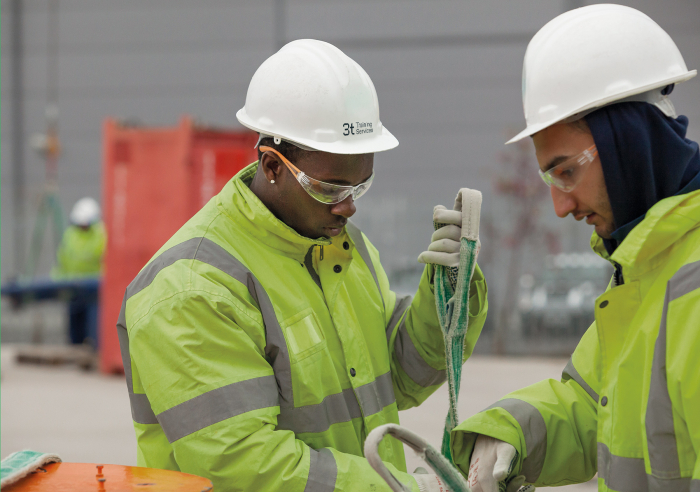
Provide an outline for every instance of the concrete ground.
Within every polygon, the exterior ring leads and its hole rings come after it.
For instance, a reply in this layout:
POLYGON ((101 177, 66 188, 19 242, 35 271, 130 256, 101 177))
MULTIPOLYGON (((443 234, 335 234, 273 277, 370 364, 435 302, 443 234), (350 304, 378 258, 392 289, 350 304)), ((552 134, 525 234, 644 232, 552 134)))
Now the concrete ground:
MULTIPOLYGON (((1 366, 1 454, 3 458, 15 450, 30 449, 58 453, 65 461, 108 463, 130 465, 136 465, 135 437, 132 426, 128 399, 123 377, 106 376, 65 366, 52 367, 17 364, 14 360, 15 350, 12 345, 3 344, 0 350, 1 366)), ((459 416, 463 419, 483 409, 508 392, 546 378, 558 378, 567 361, 563 359, 535 359, 474 356, 464 366, 462 389, 460 393, 459 416)), ((447 389, 443 387, 418 408, 400 412, 401 424, 415 431, 439 448, 447 406, 447 389)), ((590 492, 596 490, 595 481, 584 484, 558 488, 563 492, 590 492)), ((409 471, 423 465, 422 461, 411 451, 406 451, 409 471)))

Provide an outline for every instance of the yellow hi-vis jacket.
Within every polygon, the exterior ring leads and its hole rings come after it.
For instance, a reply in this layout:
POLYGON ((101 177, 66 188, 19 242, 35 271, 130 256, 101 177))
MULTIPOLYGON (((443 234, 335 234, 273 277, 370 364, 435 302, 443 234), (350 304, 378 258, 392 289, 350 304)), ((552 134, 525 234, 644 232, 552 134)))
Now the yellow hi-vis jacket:
MULTIPOLYGON (((159 251, 127 288, 118 328, 137 439, 139 466, 178 470, 210 478, 216 490, 277 491, 390 490, 362 456, 366 434, 381 424, 399 422, 398 411, 421 404, 445 379, 443 342, 430 281, 432 269, 426 268, 415 298, 397 299, 380 264, 377 251, 351 222, 337 238, 313 240, 303 237, 273 216, 248 187, 257 168, 256 162, 239 173, 159 251)), ((470 308, 471 325, 464 354, 471 354, 486 316, 486 285, 478 268, 471 287, 470 308)), ((416 483, 407 473, 402 445, 394 439, 384 439, 379 453, 395 475, 418 490, 416 483)))
POLYGON ((101 273, 103 256, 106 244, 106 235, 103 222, 97 222, 85 230, 75 225, 71 225, 65 230, 57 253, 56 264, 50 273, 53 278, 62 278, 96 276, 101 273))
POLYGON ((561 381, 547 380, 514 392, 482 412, 463 422, 452 433, 453 457, 466 475, 476 434, 485 434, 510 443, 521 453, 515 472, 524 474, 529 482, 544 486, 565 485, 589 480, 598 472, 598 490, 625 492, 700 491, 700 190, 664 199, 653 206, 609 258, 600 238, 594 234, 591 243, 596 252, 621 267, 623 281, 613 281, 607 291, 596 300, 594 323, 584 335, 563 373, 561 381))

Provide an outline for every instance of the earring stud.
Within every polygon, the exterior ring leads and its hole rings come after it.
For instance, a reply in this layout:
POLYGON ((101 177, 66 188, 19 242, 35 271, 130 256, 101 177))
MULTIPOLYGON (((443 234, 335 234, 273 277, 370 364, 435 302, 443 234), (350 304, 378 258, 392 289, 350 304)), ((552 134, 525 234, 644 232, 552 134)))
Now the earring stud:
POLYGON ((275 182, 274 178, 273 180, 270 180, 271 185, 272 184, 276 183, 275 182))

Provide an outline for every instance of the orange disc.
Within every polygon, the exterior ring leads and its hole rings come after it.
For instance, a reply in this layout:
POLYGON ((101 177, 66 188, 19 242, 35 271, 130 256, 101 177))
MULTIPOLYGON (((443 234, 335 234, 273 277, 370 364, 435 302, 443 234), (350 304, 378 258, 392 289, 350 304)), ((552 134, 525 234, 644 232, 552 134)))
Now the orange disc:
POLYGON ((147 492, 208 492, 213 490, 211 481, 198 476, 175 471, 149 468, 117 465, 101 465, 101 475, 96 464, 80 463, 50 463, 10 486, 3 488, 3 492, 44 492, 48 491, 63 492, 81 492, 86 491, 93 492, 132 492, 136 491, 147 492))

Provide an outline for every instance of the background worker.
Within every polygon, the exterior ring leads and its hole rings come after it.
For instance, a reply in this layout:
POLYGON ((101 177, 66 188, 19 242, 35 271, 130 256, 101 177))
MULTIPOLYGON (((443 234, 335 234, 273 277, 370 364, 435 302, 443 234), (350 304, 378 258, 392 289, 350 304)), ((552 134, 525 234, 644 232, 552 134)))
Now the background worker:
POLYGON ((687 70, 681 54, 669 36, 647 16, 631 8, 613 5, 595 5, 567 12, 545 25, 531 40, 524 59, 523 96, 527 128, 511 141, 532 136, 542 177, 550 187, 555 211, 559 217, 570 215, 596 227, 590 243, 594 251, 612 263, 616 271, 607 291, 596 300, 594 323, 584 335, 559 381, 549 379, 512 393, 460 425, 452 432, 452 449, 458 465, 468 477, 473 491, 496 492, 500 481, 520 475, 534 485, 553 486, 588 481, 597 471, 599 491, 684 491, 700 489, 700 311, 700 156, 697 144, 685 138, 688 119, 677 115, 667 96, 675 84, 692 78, 697 72, 687 70))
MULTIPOLYGON (((390 490, 361 455, 366 434, 381 424, 398 422, 398 410, 421 404, 445 379, 443 342, 432 289, 433 266, 426 266, 416 298, 398 298, 391 290, 376 249, 348 219, 356 212, 355 203, 369 188, 374 177, 373 154, 393 148, 399 143, 380 122, 376 91, 365 70, 335 47, 321 41, 299 40, 288 44, 259 67, 250 83, 244 108, 236 115, 242 124, 260 133, 259 160, 242 170, 199 212, 168 241, 128 287, 118 325, 141 466, 179 470, 211 478, 216 490, 277 491, 390 490)), ((409 477, 401 443, 386 439, 379 451, 394 473, 418 490, 440 490, 435 475, 409 477)), ((477 266, 470 292, 470 326, 464 354, 470 356, 486 317, 486 285, 477 266)), ((461 216, 443 228, 427 255, 432 263, 452 266, 461 231, 461 216)))
POLYGON ((101 212, 99 204, 93 198, 85 197, 75 203, 70 214, 70 224, 64 232, 57 252, 56 263, 50 275, 55 278, 71 278, 100 275, 102 268, 102 261, 106 244, 106 237, 104 225, 101 219, 101 212))
MULTIPOLYGON (((100 276, 102 269, 102 261, 106 244, 106 235, 99 204, 93 198, 85 197, 75 203, 70 214, 70 224, 64 232, 57 252, 56 263, 51 272, 52 279, 61 280, 100 276)), ((72 344, 82 344, 88 336, 93 344, 97 344, 97 299, 78 295, 69 302, 69 336, 72 344)))

